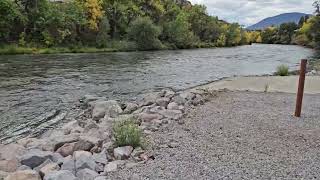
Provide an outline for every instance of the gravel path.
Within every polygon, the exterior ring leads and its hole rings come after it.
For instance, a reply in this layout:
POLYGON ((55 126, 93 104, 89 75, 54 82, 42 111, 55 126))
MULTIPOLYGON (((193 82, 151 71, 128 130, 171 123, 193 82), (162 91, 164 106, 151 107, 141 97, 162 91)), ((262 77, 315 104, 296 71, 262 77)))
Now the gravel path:
POLYGON ((295 94, 277 93, 227 92, 218 95, 203 106, 196 107, 185 120, 185 124, 180 125, 176 123, 165 128, 151 135, 157 145, 154 151, 155 160, 131 168, 125 168, 109 175, 110 179, 320 179, 320 95, 305 95, 303 118, 299 119, 292 116, 295 103, 295 94))

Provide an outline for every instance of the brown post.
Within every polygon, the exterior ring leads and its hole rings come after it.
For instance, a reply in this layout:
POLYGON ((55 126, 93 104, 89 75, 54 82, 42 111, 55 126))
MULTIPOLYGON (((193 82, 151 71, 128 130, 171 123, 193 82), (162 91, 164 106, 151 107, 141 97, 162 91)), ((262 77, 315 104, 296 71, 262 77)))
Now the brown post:
POLYGON ((305 81, 306 69, 307 61, 308 60, 304 59, 302 60, 301 61, 300 74, 299 81, 297 97, 296 106, 295 116, 298 117, 302 116, 301 115, 302 104, 304 92, 304 87, 305 81))

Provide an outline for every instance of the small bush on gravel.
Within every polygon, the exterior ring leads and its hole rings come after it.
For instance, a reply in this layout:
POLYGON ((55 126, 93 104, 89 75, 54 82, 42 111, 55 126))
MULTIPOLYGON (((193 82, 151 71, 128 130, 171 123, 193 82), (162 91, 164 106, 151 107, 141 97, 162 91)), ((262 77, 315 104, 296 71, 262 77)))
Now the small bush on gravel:
POLYGON ((115 139, 115 145, 118 146, 127 146, 138 147, 142 145, 142 133, 138 126, 133 119, 129 119, 123 121, 115 122, 113 126, 113 132, 115 139))
POLYGON ((281 76, 288 76, 289 74, 289 67, 286 65, 281 65, 277 67, 277 70, 276 75, 281 76))

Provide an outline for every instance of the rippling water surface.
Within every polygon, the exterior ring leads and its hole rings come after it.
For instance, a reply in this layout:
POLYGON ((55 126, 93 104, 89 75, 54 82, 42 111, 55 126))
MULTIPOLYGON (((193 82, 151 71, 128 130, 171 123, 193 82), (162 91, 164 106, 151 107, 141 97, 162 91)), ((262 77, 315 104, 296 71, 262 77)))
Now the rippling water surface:
MULTIPOLYGON (((140 52, 93 54, 32 55, 0 56, 0 140, 5 141, 9 138, 23 136, 31 133, 40 126, 45 128, 46 121, 52 121, 58 115, 62 113, 68 113, 78 99, 87 94, 93 94, 114 99, 127 99, 149 91, 159 90, 165 88, 180 90, 206 83, 225 77, 244 75, 259 75, 272 73, 279 64, 288 64, 291 69, 296 69, 300 59, 312 56, 312 50, 296 46, 272 45, 253 45, 230 48, 205 49, 170 51, 140 52)), ((73 117, 69 114, 69 118, 73 117)))

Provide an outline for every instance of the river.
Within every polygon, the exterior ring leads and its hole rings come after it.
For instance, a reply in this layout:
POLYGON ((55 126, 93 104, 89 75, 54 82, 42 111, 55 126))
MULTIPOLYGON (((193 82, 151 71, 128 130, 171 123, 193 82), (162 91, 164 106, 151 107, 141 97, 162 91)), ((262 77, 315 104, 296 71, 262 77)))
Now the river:
POLYGON ((252 44, 254 45, 229 48, 203 49, 168 51, 139 52, 104 53, 100 54, 69 54, 47 55, 26 55, 0 56, 0 141, 7 142, 26 135, 31 134, 40 129, 46 129, 59 122, 54 122, 55 116, 64 113, 69 113, 66 120, 73 119, 72 109, 80 97, 89 94, 103 96, 113 99, 121 99, 126 100, 151 91, 156 91, 166 88, 181 90, 210 82, 226 77, 236 76, 269 74, 273 73, 278 65, 283 64, 289 65, 290 69, 296 69, 300 59, 309 57, 313 55, 313 50, 297 46, 252 44), (54 121, 49 123, 46 121, 54 121))

